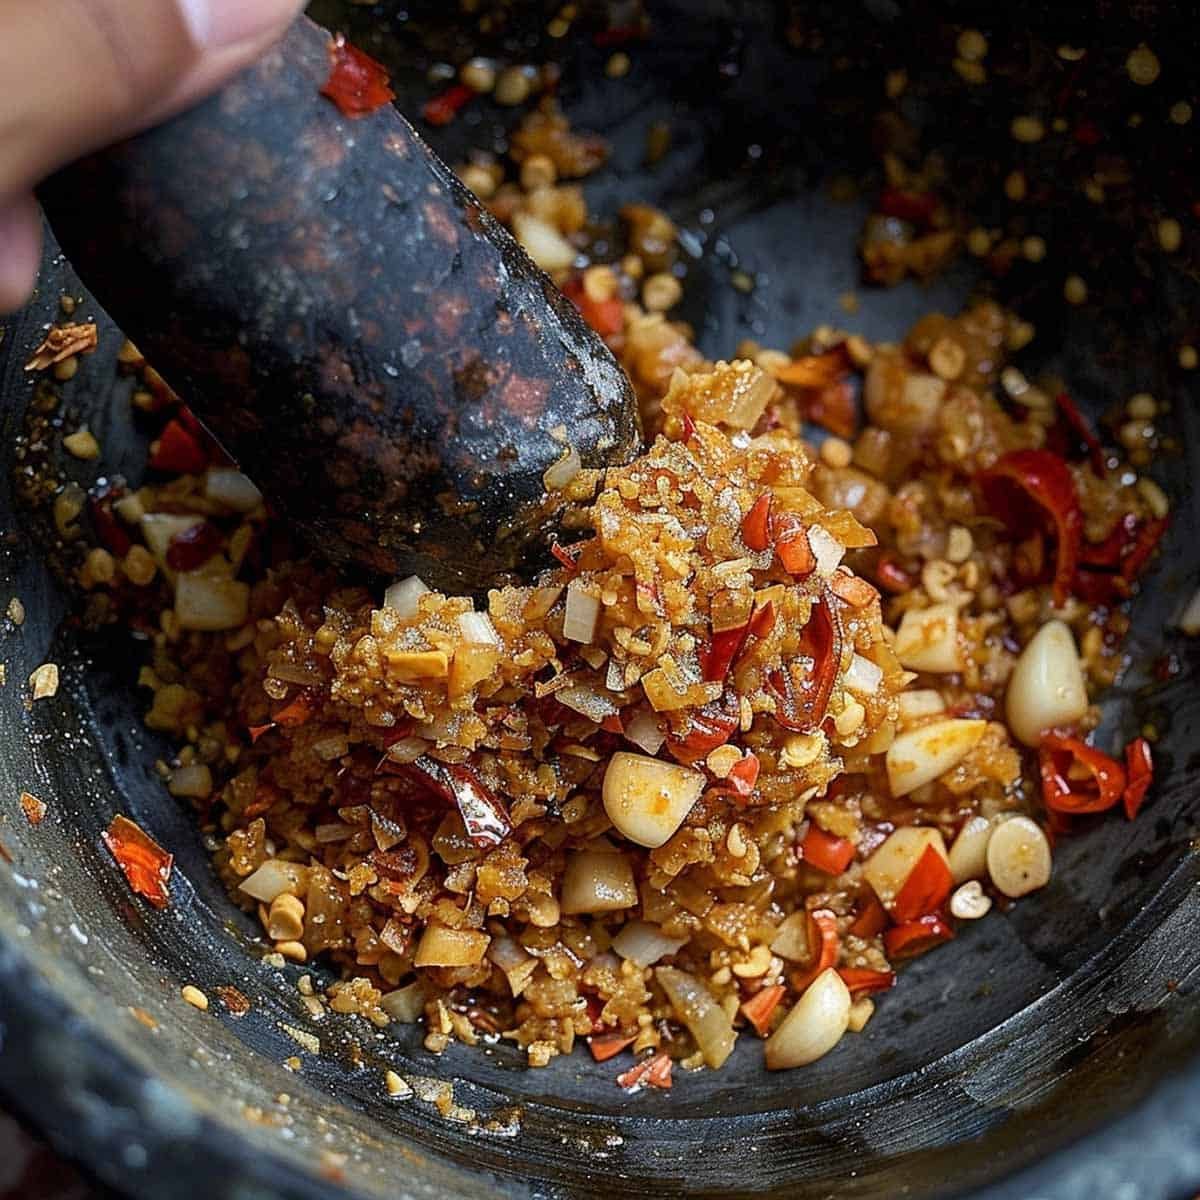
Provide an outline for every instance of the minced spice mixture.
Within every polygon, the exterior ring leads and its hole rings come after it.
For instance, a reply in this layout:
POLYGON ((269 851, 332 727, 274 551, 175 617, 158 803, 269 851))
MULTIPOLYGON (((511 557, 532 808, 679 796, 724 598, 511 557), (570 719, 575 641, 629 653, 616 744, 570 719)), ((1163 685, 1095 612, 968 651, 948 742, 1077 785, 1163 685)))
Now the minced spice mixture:
POLYGON ((491 159, 467 163, 462 173, 606 339, 632 378, 643 410, 647 449, 626 468, 584 471, 568 443, 545 483, 575 503, 552 568, 530 585, 496 588, 483 602, 435 593, 414 577, 378 591, 348 585, 294 548, 250 482, 230 465, 131 346, 121 360, 144 378, 134 401, 162 422, 145 486, 93 495, 88 509, 98 541, 79 569, 97 612, 152 635, 146 724, 178 740, 178 757, 161 767, 170 792, 193 803, 218 842, 216 870, 283 959, 327 962, 341 972, 328 1003, 377 1023, 424 1021, 426 1047, 507 1038, 540 1067, 583 1040, 627 1088, 671 1086, 672 1066, 719 1068, 739 1039, 764 1039, 768 1067, 803 1066, 864 1027, 900 964, 1050 879, 1052 844, 1109 808, 1135 816, 1153 776, 1151 749, 1143 738, 1111 756, 1085 740, 1098 719, 1091 700, 1119 673, 1127 601, 1166 527, 1167 499, 1102 445, 1065 390, 1026 380, 1005 358, 1030 338, 1029 326, 990 303, 922 319, 897 346, 823 328, 786 351, 743 343, 732 362, 708 362, 668 311, 679 298, 670 219, 641 204, 624 209, 625 253, 611 263, 578 267, 586 211, 577 185, 558 181, 594 168, 600 157, 547 103, 516 136, 519 183, 491 159))

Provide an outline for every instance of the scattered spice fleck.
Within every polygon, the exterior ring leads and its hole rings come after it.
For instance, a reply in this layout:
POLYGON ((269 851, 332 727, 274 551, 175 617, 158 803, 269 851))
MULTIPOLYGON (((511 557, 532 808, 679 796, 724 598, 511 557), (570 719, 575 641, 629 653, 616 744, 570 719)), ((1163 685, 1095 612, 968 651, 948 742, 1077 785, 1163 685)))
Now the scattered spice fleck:
POLYGON ((31 825, 36 826, 42 822, 47 811, 45 803, 39 798, 28 792, 22 792, 20 796, 20 804, 25 816, 31 825))
POLYGON ((59 667, 53 663, 45 663, 34 669, 29 678, 29 683, 32 690, 32 699, 35 701, 55 697, 59 686, 59 667))
MULTIPOLYGON (((280 1027, 284 1032, 308 1052, 318 1056, 321 1052, 321 1043, 319 1038, 314 1034, 301 1028, 280 1022, 280 1027)), ((297 1065, 295 1069, 299 1068, 299 1060, 296 1060, 297 1065)))
POLYGON ((251 1009, 251 1002, 238 988, 228 985, 222 985, 215 989, 217 995, 231 1015, 235 1017, 243 1016, 251 1009))
POLYGON ((158 1029, 159 1025, 158 1021, 148 1012, 143 1008, 136 1006, 131 1006, 128 1011, 140 1024, 153 1031, 158 1029))
POLYGON ((394 1071, 389 1069, 385 1074, 385 1085, 389 1096, 396 1098, 405 1098, 413 1095, 413 1089, 394 1071))
POLYGON ((209 1004, 208 996, 202 991, 193 985, 184 985, 181 990, 181 998, 190 1005, 202 1011, 207 1011, 209 1004))

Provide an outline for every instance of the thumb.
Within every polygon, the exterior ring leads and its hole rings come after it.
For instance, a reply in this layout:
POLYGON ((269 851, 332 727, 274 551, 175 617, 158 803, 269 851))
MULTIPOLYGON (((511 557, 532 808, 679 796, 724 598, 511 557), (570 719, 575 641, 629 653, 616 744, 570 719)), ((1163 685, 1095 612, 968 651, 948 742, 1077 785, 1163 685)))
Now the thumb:
POLYGON ((262 53, 278 38, 302 6, 299 0, 36 0, 0 0, 0 78, 5 84, 5 101, 0 107, 0 311, 21 303, 32 284, 31 261, 35 264, 41 224, 27 194, 42 177, 80 155, 131 134, 193 103, 262 53))

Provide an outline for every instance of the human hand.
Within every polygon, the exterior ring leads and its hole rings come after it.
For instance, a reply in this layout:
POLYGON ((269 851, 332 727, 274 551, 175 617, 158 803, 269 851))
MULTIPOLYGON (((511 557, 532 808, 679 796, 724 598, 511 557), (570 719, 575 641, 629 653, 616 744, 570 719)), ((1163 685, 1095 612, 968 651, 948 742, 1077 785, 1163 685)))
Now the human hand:
POLYGON ((156 123, 195 102, 254 59, 279 38, 302 6, 301 0, 0 0, 0 76, 5 90, 0 109, 0 313, 20 306, 30 294, 40 261, 41 220, 32 189, 46 175, 83 154, 156 123))

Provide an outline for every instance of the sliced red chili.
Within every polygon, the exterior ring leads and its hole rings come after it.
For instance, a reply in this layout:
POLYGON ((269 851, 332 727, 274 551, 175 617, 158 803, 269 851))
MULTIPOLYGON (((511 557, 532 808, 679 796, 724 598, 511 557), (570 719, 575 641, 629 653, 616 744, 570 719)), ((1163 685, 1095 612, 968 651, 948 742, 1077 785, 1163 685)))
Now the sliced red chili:
POLYGON ((121 868, 131 889, 158 909, 166 908, 169 903, 168 883, 173 864, 173 855, 165 850, 135 823, 122 815, 116 815, 101 838, 121 868))
POLYGON ((771 543, 771 511, 773 496, 771 492, 764 492, 754 503, 743 518, 741 525, 741 535, 743 541, 749 549, 755 552, 766 550, 771 543))
POLYGON ((888 924, 888 916, 881 902, 873 890, 869 890, 847 932, 860 938, 868 938, 881 934, 888 924))
POLYGON ((812 669, 799 686, 787 666, 769 673, 767 683, 776 700, 775 720, 787 729, 798 732, 809 732, 817 728, 824 719, 836 677, 841 655, 841 628, 829 597, 823 596, 813 603, 810 619, 800 635, 800 655, 812 660, 812 669))
POLYGON ((220 531, 211 522, 202 521, 172 536, 165 555, 167 564, 171 569, 184 572, 196 570, 220 551, 224 540, 220 531))
POLYGON ((249 726, 247 729, 252 744, 256 743, 258 739, 270 730, 275 727, 275 722, 270 722, 265 724, 253 726, 249 726))
POLYGON ((636 1038, 636 1034, 626 1035, 617 1030, 593 1035, 587 1037, 587 1043, 594 1060, 598 1062, 606 1061, 615 1056, 633 1043, 636 1038))
POLYGON ((350 43, 339 32, 332 40, 329 47, 330 73, 319 92, 335 103, 344 116, 354 119, 361 118, 381 108, 394 98, 394 93, 389 84, 388 72, 381 64, 350 43))
POLYGON ((88 505, 93 528, 101 544, 117 558, 123 558, 132 546, 132 539, 113 513, 113 504, 116 494, 111 490, 107 490, 100 494, 89 497, 88 505))
POLYGON ((783 984, 775 984, 761 989, 754 995, 740 1005, 741 1014, 748 1020, 760 1037, 767 1037, 770 1031, 770 1019, 784 996, 786 989, 783 984))
POLYGON ((767 637, 773 631, 776 621, 776 614, 773 600, 769 600, 756 609, 752 615, 750 623, 750 632, 753 637, 760 639, 767 637))
POLYGON ((805 862, 819 870, 833 876, 841 875, 848 867, 855 857, 855 845, 847 839, 828 833, 815 824, 810 822, 808 829, 800 845, 801 854, 805 862))
POLYGON ((889 929, 884 934, 884 948, 890 960, 897 961, 918 956, 938 945, 953 938, 955 932, 939 914, 929 914, 889 929))
POLYGON ((896 982, 896 975, 893 971, 876 970, 865 968, 841 967, 836 970, 853 996, 865 995, 892 988, 896 982))
POLYGON ((1133 586, 1157 548, 1168 526, 1168 518, 1141 520, 1129 512, 1117 522, 1100 543, 1083 543, 1080 552, 1080 562, 1073 591, 1081 599, 1094 604, 1114 603, 1129 598, 1133 586))
POLYGON ((470 88, 461 84, 455 84, 428 100, 422 105, 421 112, 424 120, 435 127, 443 127, 452 123, 460 112, 474 97, 476 93, 470 88))
POLYGON ((808 968, 794 972, 789 978, 794 992, 801 993, 826 969, 835 966, 840 950, 840 942, 835 914, 829 910, 819 909, 809 913, 809 944, 813 960, 808 968))
POLYGON ((754 790, 760 770, 760 761, 752 752, 747 752, 731 769, 723 782, 725 789, 730 791, 736 796, 745 798, 750 796, 754 790))
POLYGON ((1118 761, 1077 738, 1048 734, 1042 738, 1039 748, 1039 763, 1044 804, 1050 811, 1074 815, 1104 812, 1113 807, 1121 800, 1126 788, 1126 772, 1118 761), (1073 763, 1086 768, 1092 777, 1089 781, 1077 780, 1070 777, 1073 763))
POLYGON ((615 295, 605 300, 597 300, 589 296, 580 275, 575 275, 566 281, 562 288, 563 293, 574 303, 588 325, 603 338, 620 332, 623 328, 624 318, 624 304, 620 297, 615 295))
POLYGON ((878 592, 866 580, 840 568, 830 577, 829 590, 854 608, 865 608, 879 598, 878 592))
POLYGON ((572 553, 570 549, 554 541, 549 549, 553 555, 571 575, 577 574, 579 567, 577 555, 572 553))
POLYGON ((185 474, 199 474, 209 465, 210 457, 205 447, 197 436, 186 428, 178 418, 172 418, 164 426, 154 449, 147 463, 153 470, 185 474))
POLYGON ((1069 468, 1062 458, 1046 450, 1019 450, 1003 455, 990 469, 979 476, 979 485, 985 504, 996 515, 1003 519, 1016 536, 1023 536, 1048 522, 1053 528, 1057 545, 1055 566, 1052 579, 1054 605, 1060 608, 1066 601, 1076 574, 1083 523, 1076 487, 1069 468))
POLYGON ((426 756, 422 756, 407 766, 409 775, 423 782, 436 794, 457 807, 469 837, 476 846, 485 849, 499 844, 513 829, 507 810, 499 798, 487 787, 473 770, 464 764, 447 764, 426 756))
POLYGON ((1137 815, 1144 801, 1148 790, 1153 780, 1154 767, 1151 746, 1145 737, 1138 737, 1126 745, 1125 752, 1127 783, 1123 796, 1124 810, 1128 819, 1133 820, 1137 815))
POLYGON ((668 739, 667 747, 672 756, 682 763, 689 764, 706 757, 708 753, 726 743, 738 727, 740 716, 735 705, 730 702, 716 702, 690 713, 688 732, 681 737, 673 736, 668 739))
POLYGON ((772 539, 781 564, 787 572, 797 578, 807 578, 815 570, 816 562, 804 524, 797 515, 790 513, 772 514, 770 523, 772 539))
POLYGON ((303 724, 309 720, 315 710, 316 703, 315 698, 309 691, 301 690, 285 704, 272 713, 273 722, 278 725, 288 727, 297 726, 303 724))
POLYGON ((1087 450, 1094 473, 1101 478, 1105 476, 1106 468, 1104 451, 1100 440, 1087 417, 1083 414, 1069 394, 1061 391, 1057 397, 1057 403, 1067 424, 1087 450))
POLYGON ((709 682, 719 682, 724 680, 730 668, 745 644, 750 633, 751 622, 747 621, 743 625, 713 633, 710 644, 702 656, 702 667, 704 679, 709 682))
POLYGON ((904 923, 933 912, 942 906, 953 887, 953 878, 945 858, 932 846, 927 846, 897 894, 892 905, 892 914, 897 922, 904 923))
POLYGON ((661 1051, 653 1056, 645 1059, 617 1077, 617 1085, 629 1092, 644 1085, 670 1090, 672 1083, 671 1077, 672 1061, 666 1051, 661 1051))

